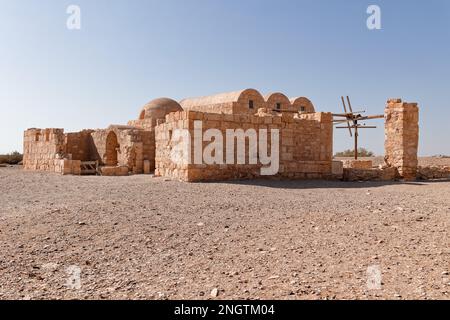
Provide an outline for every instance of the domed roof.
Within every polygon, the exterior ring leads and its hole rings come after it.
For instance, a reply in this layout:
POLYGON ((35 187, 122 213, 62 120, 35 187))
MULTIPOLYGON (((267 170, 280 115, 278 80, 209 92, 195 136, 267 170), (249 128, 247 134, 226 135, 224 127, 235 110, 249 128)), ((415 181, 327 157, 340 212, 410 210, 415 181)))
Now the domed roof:
POLYGON ((169 98, 159 98, 151 101, 146 104, 142 109, 140 114, 139 119, 152 118, 159 118, 157 119, 164 118, 168 113, 179 111, 183 111, 183 110, 179 103, 169 98))

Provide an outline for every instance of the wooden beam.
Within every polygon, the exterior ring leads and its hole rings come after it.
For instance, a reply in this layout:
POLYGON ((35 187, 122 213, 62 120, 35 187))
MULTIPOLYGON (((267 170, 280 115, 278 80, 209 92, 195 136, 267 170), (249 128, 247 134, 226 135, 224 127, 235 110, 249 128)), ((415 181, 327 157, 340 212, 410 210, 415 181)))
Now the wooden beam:
MULTIPOLYGON (((352 129, 358 128, 356 129, 365 128, 378 128, 375 126, 362 126, 358 125, 356 126, 352 125, 354 126, 350 126, 350 128, 354 128, 352 129)), ((338 129, 343 129, 348 128, 348 127, 335 127, 338 129)))
POLYGON ((384 118, 384 115, 374 115, 372 116, 364 116, 358 119, 359 120, 364 120, 375 119, 379 119, 384 118))

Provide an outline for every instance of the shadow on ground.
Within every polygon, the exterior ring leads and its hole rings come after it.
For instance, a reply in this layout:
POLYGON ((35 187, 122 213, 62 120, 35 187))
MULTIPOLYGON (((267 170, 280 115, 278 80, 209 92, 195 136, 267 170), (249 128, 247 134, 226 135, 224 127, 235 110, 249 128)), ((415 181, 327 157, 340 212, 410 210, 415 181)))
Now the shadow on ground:
POLYGON ((446 182, 450 182, 450 179, 422 181, 419 180, 410 182, 404 181, 366 181, 350 182, 330 180, 281 180, 259 179, 253 180, 243 180, 227 181, 215 182, 219 183, 237 185, 258 186, 263 187, 281 189, 322 189, 333 188, 331 189, 340 188, 373 188, 387 186, 397 186, 406 185, 419 187, 446 182))

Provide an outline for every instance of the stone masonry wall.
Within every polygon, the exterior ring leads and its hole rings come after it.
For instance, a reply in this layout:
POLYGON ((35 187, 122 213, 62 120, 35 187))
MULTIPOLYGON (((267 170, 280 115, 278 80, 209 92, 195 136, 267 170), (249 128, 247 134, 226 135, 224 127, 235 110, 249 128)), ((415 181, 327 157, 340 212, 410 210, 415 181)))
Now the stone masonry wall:
POLYGON ((91 134, 94 130, 84 130, 80 132, 70 133, 65 134, 65 155, 69 157, 69 159, 75 160, 88 161, 92 161, 92 139, 91 134))
POLYGON ((63 129, 29 129, 24 132, 24 146, 23 165, 24 169, 29 170, 55 171, 55 160, 58 159, 58 155, 62 155, 64 152, 64 147, 65 137, 63 129))
MULTIPOLYGON (((226 129, 255 129, 258 133, 258 129, 279 129, 280 139, 280 163, 278 177, 305 179, 327 178, 331 176, 332 150, 332 117, 330 113, 317 113, 312 115, 307 119, 294 119, 292 115, 267 115, 263 116, 251 115, 243 115, 215 114, 189 111, 168 114, 165 122, 156 127, 156 167, 155 174, 161 176, 184 181, 202 181, 213 180, 246 179, 260 177, 261 164, 248 164, 248 141, 246 145, 246 164, 185 164, 174 163, 171 159, 172 149, 180 142, 172 140, 172 135, 176 129, 185 129, 189 131, 191 138, 191 156, 193 160, 194 128, 194 121, 198 120, 202 121, 202 133, 211 128, 219 129, 222 133, 224 138, 224 145, 226 145, 226 129)), ((203 142, 204 149, 210 142, 203 142)))
POLYGON ((387 165, 397 168, 398 177, 407 180, 416 180, 418 162, 417 155, 418 151, 419 129, 418 120, 419 122, 418 107, 416 103, 406 103, 401 101, 401 99, 389 99, 385 109, 385 160, 387 165))
POLYGON ((114 126, 103 130, 97 130, 91 133, 95 151, 96 150, 95 160, 98 160, 102 165, 106 165, 107 145, 107 137, 112 131, 116 136, 119 147, 119 151, 117 154, 118 166, 127 166, 131 172, 136 174, 143 173, 144 167, 144 161, 147 160, 150 162, 150 171, 154 170, 155 166, 154 162, 155 156, 155 146, 154 131, 146 131, 129 127, 114 126))

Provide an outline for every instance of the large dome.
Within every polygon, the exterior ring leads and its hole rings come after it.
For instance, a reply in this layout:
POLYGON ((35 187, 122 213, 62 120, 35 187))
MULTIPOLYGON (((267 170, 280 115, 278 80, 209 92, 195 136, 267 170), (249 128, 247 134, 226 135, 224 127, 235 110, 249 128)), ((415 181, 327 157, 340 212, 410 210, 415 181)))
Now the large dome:
POLYGON ((159 98, 154 100, 153 100, 146 104, 142 109, 140 113, 139 119, 145 119, 150 118, 163 119, 168 113, 179 111, 183 111, 183 110, 179 103, 169 98, 159 98))

